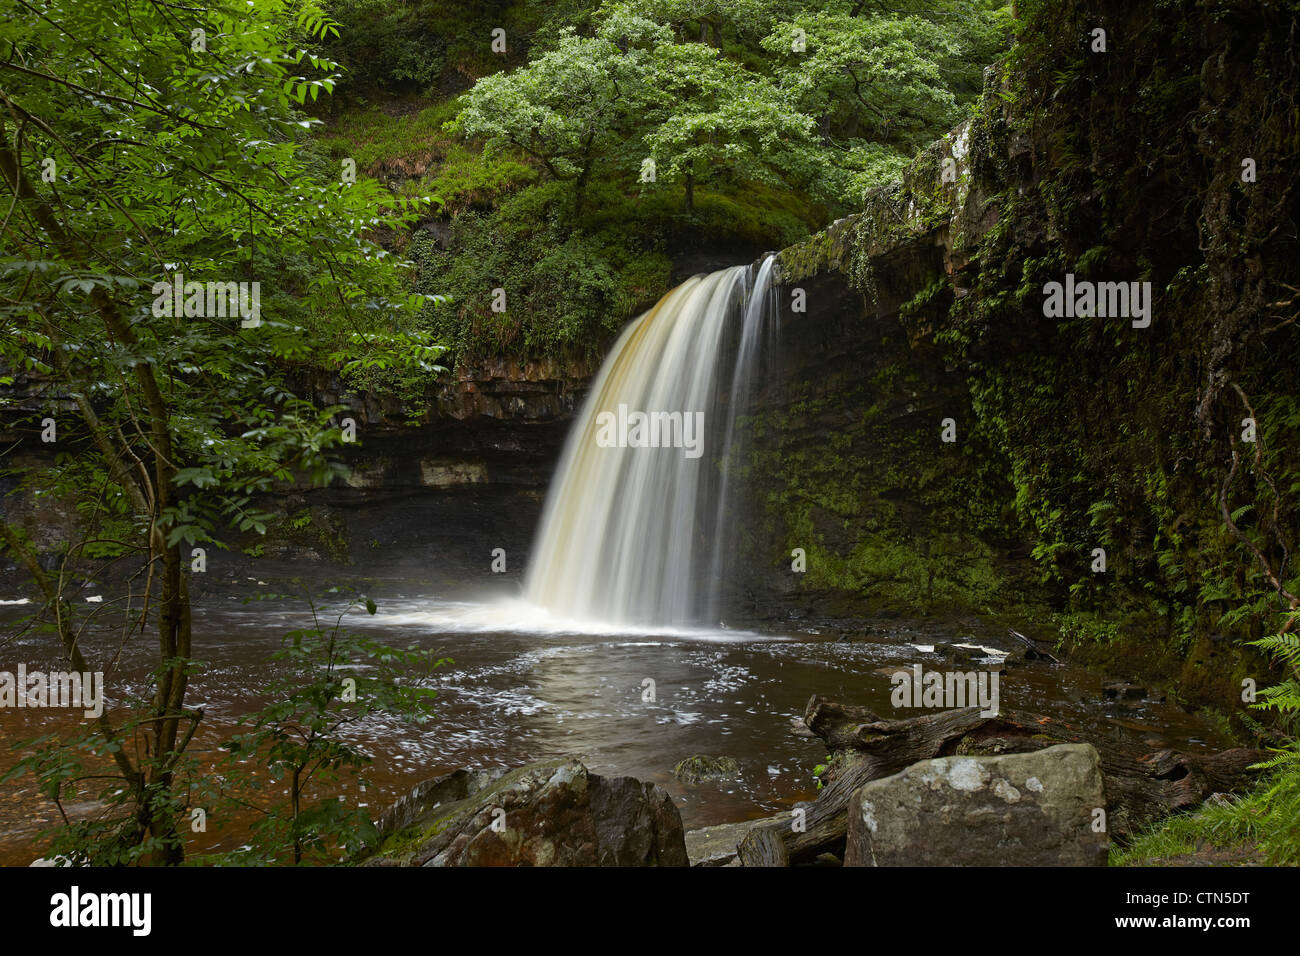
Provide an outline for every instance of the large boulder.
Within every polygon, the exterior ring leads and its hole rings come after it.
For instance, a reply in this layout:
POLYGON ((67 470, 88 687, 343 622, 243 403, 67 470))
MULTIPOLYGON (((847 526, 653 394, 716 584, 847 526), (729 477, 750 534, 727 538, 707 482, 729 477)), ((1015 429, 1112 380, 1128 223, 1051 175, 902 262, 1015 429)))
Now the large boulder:
POLYGON ((892 776, 867 783, 854 793, 849 804, 845 866, 1105 865, 1110 841, 1106 832, 1097 832, 1095 812, 1105 806, 1098 752, 1089 744, 1064 744, 1031 753, 976 757, 945 757, 921 761, 892 776))
POLYGON ((575 758, 538 761, 512 770, 460 771, 420 784, 381 816, 379 826, 383 843, 365 865, 448 866, 688 866, 688 860, 680 814, 665 790, 629 777, 602 777, 591 773, 575 758))

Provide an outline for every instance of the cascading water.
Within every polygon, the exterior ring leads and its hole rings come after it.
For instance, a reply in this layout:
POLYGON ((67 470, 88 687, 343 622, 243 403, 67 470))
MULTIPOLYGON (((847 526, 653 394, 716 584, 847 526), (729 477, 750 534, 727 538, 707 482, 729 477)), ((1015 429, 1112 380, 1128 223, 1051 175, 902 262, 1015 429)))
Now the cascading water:
POLYGON ((775 258, 769 256, 757 267, 736 267, 689 279, 625 329, 599 373, 568 438, 545 509, 525 584, 526 598, 560 618, 621 624, 677 625, 716 620, 727 557, 729 465, 738 414, 747 403, 765 346, 775 333, 775 295, 770 282, 775 258))

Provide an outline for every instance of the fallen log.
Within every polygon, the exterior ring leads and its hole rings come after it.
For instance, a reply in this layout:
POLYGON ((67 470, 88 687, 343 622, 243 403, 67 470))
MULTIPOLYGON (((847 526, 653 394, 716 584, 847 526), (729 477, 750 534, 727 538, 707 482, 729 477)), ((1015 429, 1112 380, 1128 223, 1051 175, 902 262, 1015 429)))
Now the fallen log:
POLYGON ((742 866, 751 867, 788 867, 790 863, 788 850, 784 841, 777 831, 766 827, 755 827, 744 838, 738 846, 738 853, 742 866))
POLYGON ((984 718, 977 707, 932 712, 908 719, 883 719, 866 708, 813 696, 805 709, 804 721, 811 731, 841 756, 822 778, 825 786, 817 800, 806 806, 802 830, 787 822, 776 822, 752 829, 747 839, 752 840, 750 855, 740 854, 744 865, 798 865, 811 863, 820 853, 842 853, 847 829, 847 809, 851 795, 866 782, 894 774, 919 761, 942 756, 1029 752, 1062 743, 1090 743, 1099 751, 1105 784, 1109 833, 1120 838, 1165 815, 1198 805, 1213 793, 1237 789, 1250 777, 1248 767, 1267 756, 1261 751, 1239 748, 1205 756, 1168 750, 1148 752, 1130 742, 1080 730, 1033 713, 1012 712, 984 718), (779 839, 785 847, 788 864, 767 844, 771 836, 779 839))
POLYGON ((842 854, 847 830, 846 810, 851 795, 866 782, 896 773, 916 762, 942 755, 945 749, 985 723, 978 708, 933 712, 914 719, 883 720, 865 708, 845 705, 814 696, 806 710, 804 719, 813 733, 827 741, 832 750, 850 752, 824 779, 825 787, 816 801, 806 806, 802 829, 784 821, 752 829, 749 838, 766 839, 756 831, 763 830, 776 834, 784 843, 790 864, 763 863, 756 853, 751 864, 742 853, 743 865, 786 865, 811 862, 823 852, 842 854))
POLYGON ((1266 752, 1247 748, 1236 748, 1208 755, 1191 754, 1170 750, 1141 754, 1132 748, 1112 746, 1105 749, 1098 745, 1106 788, 1108 823, 1111 834, 1123 837, 1172 813, 1189 810, 1199 805, 1212 794, 1239 789, 1251 776, 1250 766, 1267 758, 1266 752))
POLYGON ((1023 655, 1027 660, 1044 659, 1059 664, 1059 659, 1041 648, 1038 641, 1008 627, 1009 634, 1024 646, 1023 655))

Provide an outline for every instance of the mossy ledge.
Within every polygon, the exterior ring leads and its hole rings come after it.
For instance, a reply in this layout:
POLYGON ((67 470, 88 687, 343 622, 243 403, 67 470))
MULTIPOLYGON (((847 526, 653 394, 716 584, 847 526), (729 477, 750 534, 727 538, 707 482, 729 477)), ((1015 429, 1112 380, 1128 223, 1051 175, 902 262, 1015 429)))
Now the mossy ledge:
POLYGON ((1181 704, 1215 713, 1242 735, 1267 733, 1240 699, 1242 679, 1266 683, 1276 676, 1245 642, 1274 630, 1285 607, 1270 574, 1285 566, 1285 590, 1300 588, 1291 554, 1300 535, 1296 430, 1300 423, 1300 328, 1294 320, 1294 289, 1300 286, 1300 239, 1276 223, 1300 220, 1300 195, 1289 181, 1300 139, 1290 10, 1241 2, 1182 2, 1162 6, 1067 2, 1021 4, 1017 43, 1006 62, 986 72, 984 94, 972 119, 916 156, 897 183, 867 193, 862 211, 779 253, 781 296, 803 287, 809 309, 782 317, 782 378, 767 386, 747 460, 767 517, 748 532, 748 558, 767 570, 756 581, 794 604, 903 614, 934 601, 1021 615, 1084 659, 1169 681, 1181 704), (1137 328, 1124 317, 1045 318, 1042 289, 1069 274, 1088 281, 1150 282, 1152 322, 1137 328), (1120 53, 1092 54, 1088 37, 1099 26, 1116 42, 1142 37, 1120 53), (1247 470, 1239 434, 1248 416, 1261 430, 1247 470), (790 550, 806 551, 808 574, 790 574, 790 550), (940 422, 955 422, 957 442, 940 444, 940 422), (1243 157, 1259 175, 1246 182, 1243 157))

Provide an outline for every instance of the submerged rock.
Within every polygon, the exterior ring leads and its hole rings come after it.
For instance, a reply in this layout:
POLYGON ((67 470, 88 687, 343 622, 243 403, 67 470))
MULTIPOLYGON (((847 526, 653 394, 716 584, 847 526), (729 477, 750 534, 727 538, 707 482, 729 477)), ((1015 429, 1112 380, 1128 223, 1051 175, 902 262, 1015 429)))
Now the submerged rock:
POLYGON ((893 776, 869 782, 854 793, 849 802, 845 866, 981 866, 1106 865, 1109 836, 1094 829, 1095 812, 1105 806, 1098 752, 1090 744, 1064 744, 1029 753, 978 757, 944 757, 919 762, 893 776))
POLYGON ((689 784, 695 784, 708 780, 725 780, 734 779, 739 773, 739 766, 736 760, 730 757, 715 757, 703 755, 694 755, 681 761, 674 767, 673 774, 676 779, 689 784))
POLYGON ((1144 687, 1125 681, 1114 681, 1103 686, 1103 695, 1105 700, 1124 702, 1139 702, 1147 698, 1148 690, 1144 687))
POLYGON ((602 777, 591 773, 575 758, 538 761, 515 769, 497 769, 475 773, 463 770, 420 784, 381 816, 379 824, 384 843, 364 865, 453 866, 687 866, 688 861, 682 824, 677 809, 662 788, 627 777, 602 777))

